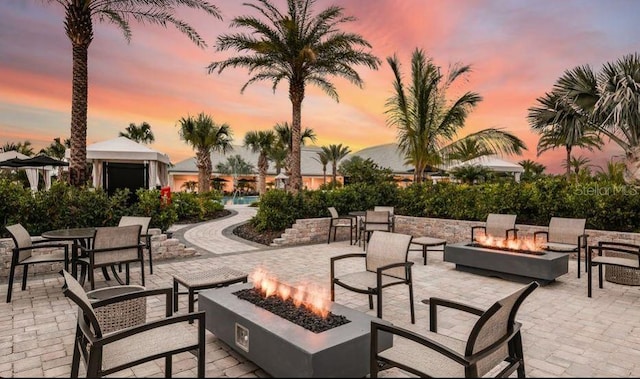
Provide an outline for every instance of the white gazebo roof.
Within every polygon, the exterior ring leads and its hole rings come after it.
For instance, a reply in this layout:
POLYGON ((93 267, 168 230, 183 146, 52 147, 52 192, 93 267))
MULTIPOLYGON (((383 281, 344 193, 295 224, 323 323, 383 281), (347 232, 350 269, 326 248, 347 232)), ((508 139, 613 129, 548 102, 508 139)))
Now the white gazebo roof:
POLYGON ((171 163, 167 154, 159 152, 125 137, 118 137, 113 139, 95 143, 87 146, 87 160, 136 161, 158 161, 167 164, 171 163))
POLYGON ((456 163, 446 167, 445 169, 449 170, 460 167, 471 166, 482 166, 486 167, 491 170, 499 172, 511 172, 520 173, 524 172, 524 168, 521 165, 502 159, 495 155, 486 155, 462 162, 456 163))

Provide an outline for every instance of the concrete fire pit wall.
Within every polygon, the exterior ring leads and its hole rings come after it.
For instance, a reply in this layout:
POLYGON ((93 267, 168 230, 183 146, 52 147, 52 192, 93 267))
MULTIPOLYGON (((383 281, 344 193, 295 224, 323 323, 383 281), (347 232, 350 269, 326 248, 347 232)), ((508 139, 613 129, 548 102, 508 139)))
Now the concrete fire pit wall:
MULTIPOLYGON (((409 234, 415 238, 425 236, 444 239, 449 243, 457 243, 471 240, 471 227, 477 225, 482 226, 485 222, 405 216, 395 215, 395 232, 409 234)), ((279 246, 327 242, 329 218, 315 218, 311 219, 298 219, 292 227, 286 230, 280 238, 275 239, 272 245, 279 246)), ((634 233, 587 229, 588 239, 588 245, 594 245, 601 241, 613 241, 640 244, 640 233, 634 233)), ((532 237, 535 231, 546 231, 547 227, 520 224, 516 224, 519 237, 532 237)), ((348 240, 349 236, 347 228, 338 228, 338 240, 348 240)))
MULTIPOLYGON (((193 256, 197 254, 195 248, 188 248, 177 239, 173 238, 167 238, 167 234, 162 234, 160 229, 156 229, 150 228, 148 233, 152 234, 151 240, 152 250, 152 254, 154 263, 161 260, 193 256)), ((0 278, 5 282, 9 272, 11 261, 12 250, 14 246, 12 238, 0 239, 0 278)), ((34 275, 40 273, 50 273, 60 271, 64 266, 60 263, 40 264, 30 265, 29 270, 30 275, 34 275)), ((53 250, 45 249, 34 250, 34 255, 38 255, 51 253, 53 250)), ((143 251, 146 267, 148 264, 148 252, 144 248, 143 251)), ((22 274, 22 268, 16 268, 16 277, 21 278, 22 274)), ((52 241, 52 243, 61 243, 58 241, 52 241)), ((68 248, 71 249, 71 244, 68 248)), ((69 250, 70 255, 72 250, 69 250)))

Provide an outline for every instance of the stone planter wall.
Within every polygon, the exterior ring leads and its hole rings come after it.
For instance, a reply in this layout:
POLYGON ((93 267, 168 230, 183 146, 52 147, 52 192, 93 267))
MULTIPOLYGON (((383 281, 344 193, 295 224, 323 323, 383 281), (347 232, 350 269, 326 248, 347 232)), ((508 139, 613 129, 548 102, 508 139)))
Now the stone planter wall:
MULTIPOLYGON (((426 236, 444 239, 449 243, 457 243, 471 240, 471 226, 484 225, 484 222, 406 216, 396 215, 395 220, 395 232, 409 234, 415 237, 426 236)), ((274 241, 273 245, 278 246, 326 242, 329 225, 329 218, 297 219, 295 224, 284 232, 282 236, 274 241)), ((594 245, 601 241, 613 241, 640 244, 640 233, 634 233, 587 229, 588 239, 588 245, 594 245)), ((547 227, 517 224, 519 237, 532 237, 535 231, 546 231, 547 227)), ((349 240, 348 232, 345 227, 344 230, 338 229, 338 240, 349 240)))
MULTIPOLYGON (((154 263, 161 260, 193 256, 197 254, 195 248, 188 248, 177 239, 173 238, 167 238, 167 234, 162 234, 160 229, 156 229, 150 228, 148 233, 152 234, 151 241, 153 259, 154 263)), ((12 250, 14 246, 12 238, 0 239, 0 277, 3 283, 5 283, 9 273, 11 262, 12 250)), ((60 263, 40 264, 30 265, 29 270, 30 275, 45 273, 54 273, 60 271, 64 266, 60 263)), ((34 251, 34 255, 50 254, 54 249, 38 249, 34 251)), ((22 268, 16 268, 16 279, 22 277, 22 268)), ((145 261, 145 265, 148 265, 148 253, 145 248, 143 252, 145 261)), ((71 244, 69 241, 69 253, 71 256, 71 244)), ((60 243, 60 241, 52 241, 52 243, 60 243)))

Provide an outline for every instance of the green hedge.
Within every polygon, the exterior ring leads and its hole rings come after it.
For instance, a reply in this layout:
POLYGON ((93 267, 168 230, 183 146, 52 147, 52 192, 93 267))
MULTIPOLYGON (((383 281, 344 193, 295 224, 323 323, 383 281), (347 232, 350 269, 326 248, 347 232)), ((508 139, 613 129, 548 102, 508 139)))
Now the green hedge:
MULTIPOLYGON (((150 227, 165 231, 173 224, 180 221, 195 222, 210 219, 214 213, 223 209, 221 201, 222 195, 216 191, 203 194, 173 192, 171 204, 166 204, 160 200, 160 191, 156 189, 151 190, 141 189, 136 191, 134 203, 130 203, 129 189, 118 190, 110 196, 104 190, 84 187, 80 188, 73 187, 63 182, 55 181, 49 190, 32 193, 30 189, 24 188, 22 184, 0 178, 0 222, 4 225, 20 223, 33 235, 38 235, 47 230, 93 226, 112 226, 117 225, 121 216, 126 215, 151 217, 150 227)), ((7 237, 8 233, 3 227, 0 231, 1 237, 7 237)))
POLYGON ((509 181, 474 185, 449 183, 415 184, 402 189, 393 184, 372 185, 360 183, 329 191, 304 191, 297 195, 292 195, 279 190, 268 191, 261 199, 258 211, 251 223, 259 230, 283 230, 291 226, 297 218, 329 217, 328 206, 334 206, 341 215, 356 210, 372 209, 376 205, 395 206, 397 214, 411 216, 484 221, 488 213, 508 213, 518 215, 517 222, 523 224, 547 226, 551 217, 574 217, 587 219, 587 228, 594 229, 631 232, 640 232, 640 188, 628 185, 619 185, 603 181, 580 183, 571 182, 561 177, 552 177, 519 183, 509 181))

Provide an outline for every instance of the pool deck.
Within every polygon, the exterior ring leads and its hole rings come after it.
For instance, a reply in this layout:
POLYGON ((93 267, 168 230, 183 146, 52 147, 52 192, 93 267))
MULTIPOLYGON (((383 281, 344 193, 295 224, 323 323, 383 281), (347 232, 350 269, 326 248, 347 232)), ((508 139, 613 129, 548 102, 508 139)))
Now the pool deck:
MULTIPOLYGON (((569 273, 552 283, 536 289, 523 304, 517 318, 523 325, 524 352, 528 377, 640 377, 640 288, 604 282, 604 289, 597 288, 597 275, 594 275, 593 298, 587 298, 586 275, 576 278, 576 260, 569 260, 569 273)), ((39 274, 29 278, 27 290, 21 292, 19 284, 14 287, 13 302, 0 304, 0 377, 69 377, 77 311, 76 306, 62 294, 62 276, 39 274)), ((204 270, 214 267, 228 266, 248 272, 258 267, 264 268, 290 284, 305 282, 329 287, 329 258, 341 254, 363 252, 361 247, 349 245, 348 241, 279 248, 265 247, 231 237, 229 231, 233 226, 250 218, 256 209, 244 206, 232 206, 233 216, 181 228, 174 234, 185 243, 197 246, 204 254, 191 258, 154 262, 154 274, 146 276, 148 288, 170 287, 173 273, 204 270)), ((413 267, 416 325, 410 324, 407 289, 404 285, 385 289, 384 318, 397 325, 422 333, 428 331, 429 309, 421 300, 433 296, 461 301, 483 308, 522 286, 518 283, 456 271, 453 263, 443 262, 441 252, 430 252, 427 266, 422 265, 422 255, 412 251, 409 258, 416 263, 413 267)), ((206 339, 206 377, 269 377, 267 373, 232 350, 207 330, 206 339)), ((444 310, 439 320, 439 331, 444 334, 464 338, 476 318, 453 310, 444 310)), ((113 377, 163 377, 164 360, 160 359, 117 373, 113 377)), ((368 310, 368 297, 336 287, 336 302, 375 316, 375 310, 368 310)), ((194 377, 196 373, 196 359, 191 353, 182 353, 173 358, 173 373, 174 377, 194 377)), ((347 272, 361 269, 360 262, 347 259, 339 269, 347 272)), ((164 306, 161 301, 150 302, 150 315, 162 315, 164 306)), ((387 377, 408 377, 406 373, 393 369, 380 374, 387 377)), ((132 284, 138 284, 139 271, 132 268, 132 284)), ((180 300, 180 314, 188 308, 184 295, 180 300)), ((97 288, 108 285, 98 273, 97 288)), ((7 284, 3 276, 0 293, 6 294, 7 284)), ((80 375, 85 375, 82 363, 80 375)))

